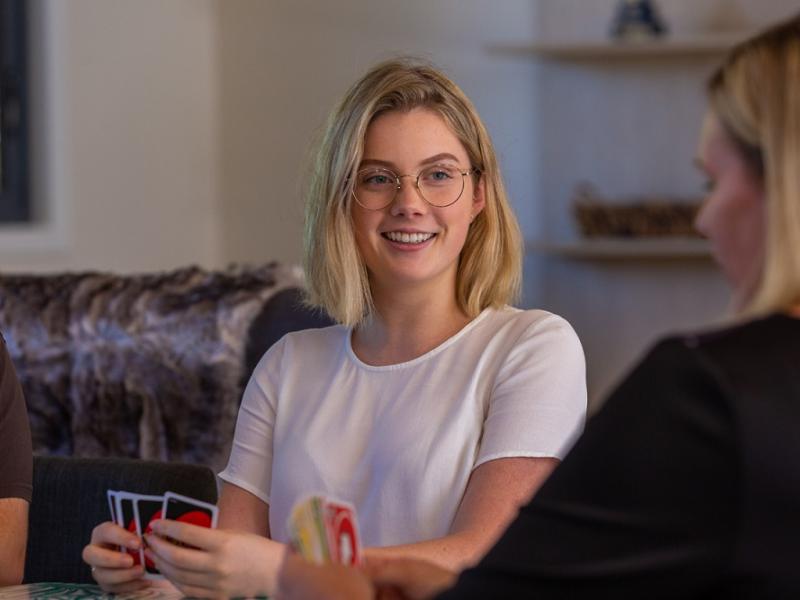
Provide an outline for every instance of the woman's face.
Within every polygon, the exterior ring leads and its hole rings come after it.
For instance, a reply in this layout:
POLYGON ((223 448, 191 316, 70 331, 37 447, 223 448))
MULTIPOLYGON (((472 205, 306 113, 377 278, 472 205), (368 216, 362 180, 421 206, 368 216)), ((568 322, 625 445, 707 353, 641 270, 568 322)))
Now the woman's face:
POLYGON ((699 232, 709 239, 713 255, 733 288, 735 305, 741 306, 750 298, 759 281, 764 254, 765 230, 765 200, 764 187, 760 178, 745 161, 739 150, 713 114, 709 113, 705 118, 699 144, 697 164, 708 177, 708 195, 696 219, 695 226, 699 232))
POLYGON ((434 207, 424 200, 414 183, 418 172, 433 165, 453 167, 462 172, 472 169, 466 150, 440 115, 430 109, 419 108, 408 111, 390 111, 375 118, 366 131, 363 158, 359 171, 369 167, 378 167, 390 170, 397 175, 411 175, 401 179, 401 186, 392 203, 380 210, 369 210, 353 202, 353 222, 358 249, 367 267, 373 290, 402 291, 401 286, 436 284, 454 289, 459 256, 465 242, 471 221, 482 210, 484 203, 483 182, 475 185, 473 175, 465 176, 463 192, 456 202, 447 207, 434 207))

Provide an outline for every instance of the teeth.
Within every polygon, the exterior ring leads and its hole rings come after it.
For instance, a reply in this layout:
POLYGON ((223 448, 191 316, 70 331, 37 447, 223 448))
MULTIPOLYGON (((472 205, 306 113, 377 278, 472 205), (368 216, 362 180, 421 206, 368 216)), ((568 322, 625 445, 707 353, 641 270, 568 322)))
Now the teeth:
POLYGON ((386 232, 386 237, 391 240, 397 242, 416 244, 424 242, 433 237, 434 233, 415 233, 393 232, 386 232))

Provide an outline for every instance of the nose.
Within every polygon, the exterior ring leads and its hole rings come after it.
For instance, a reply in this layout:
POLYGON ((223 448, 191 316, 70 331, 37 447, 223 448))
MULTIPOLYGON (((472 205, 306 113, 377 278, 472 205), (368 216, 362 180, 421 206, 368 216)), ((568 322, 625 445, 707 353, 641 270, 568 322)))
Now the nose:
POLYGON ((391 214, 395 216, 418 214, 423 214, 426 208, 427 204, 417 186, 415 178, 410 175, 404 175, 399 177, 399 188, 396 193, 394 200, 391 206, 391 214))
POLYGON ((694 218, 693 227, 701 237, 708 239, 709 235, 708 225, 710 208, 708 198, 701 205, 694 218))

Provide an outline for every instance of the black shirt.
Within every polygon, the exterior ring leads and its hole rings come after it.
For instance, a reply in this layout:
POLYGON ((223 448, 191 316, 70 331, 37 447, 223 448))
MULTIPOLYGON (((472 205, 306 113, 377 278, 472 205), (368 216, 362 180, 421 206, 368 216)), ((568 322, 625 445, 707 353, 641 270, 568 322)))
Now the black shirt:
POLYGON ((776 316, 704 335, 669 339, 659 343, 620 385, 563 462, 478 566, 463 573, 454 588, 440 596, 440 600, 478 598, 613 598, 617 600, 631 598, 800 598, 800 319, 776 316))

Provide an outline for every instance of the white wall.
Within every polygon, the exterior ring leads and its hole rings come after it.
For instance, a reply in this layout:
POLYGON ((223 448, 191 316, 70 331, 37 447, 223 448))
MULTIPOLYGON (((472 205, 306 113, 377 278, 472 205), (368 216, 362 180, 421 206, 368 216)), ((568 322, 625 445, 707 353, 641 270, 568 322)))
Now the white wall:
MULTIPOLYGON (((609 195, 639 192, 693 194, 701 182, 691 169, 695 130, 704 106, 699 84, 712 63, 691 61, 655 67, 643 61, 626 67, 542 64, 529 55, 498 52, 496 45, 529 41, 537 37, 603 37, 617 0, 408 0, 401 2, 366 0, 69 0, 32 0, 32 27, 43 43, 32 48, 34 195, 44 214, 34 229, 0 230, 0 270, 110 269, 120 271, 163 269, 193 263, 216 267, 231 262, 300 261, 303 167, 309 145, 329 109, 351 82, 376 60, 404 52, 429 58, 447 70, 473 100, 493 136, 512 200, 527 238, 575 236, 567 211, 572 187, 577 179, 591 178, 609 195)), ((525 306, 540 305, 565 315, 575 326, 586 348, 592 397, 596 400, 659 332, 706 322, 724 311, 727 291, 710 263, 635 263, 624 265, 573 263, 530 255, 527 260, 525 306)), ((676 33, 758 26, 796 11, 796 0, 659 0, 665 16, 676 33)))
POLYGON ((212 0, 69 0, 37 0, 30 3, 32 40, 31 44, 33 195, 41 217, 35 226, 0 231, 0 268, 6 271, 73 269, 151 270, 189 264, 217 265, 221 259, 218 195, 219 146, 217 142, 216 11, 212 0))
MULTIPOLYGON (((553 241, 568 241, 578 238, 571 211, 575 185, 581 181, 592 182, 607 199, 675 197, 702 199, 703 179, 694 166, 697 132, 705 109, 704 82, 722 56, 713 56, 668 57, 581 61, 537 61, 536 86, 540 175, 535 192, 544 228, 536 236, 553 241)), ((583 343, 587 358, 590 399, 594 408, 643 351, 664 333, 690 330, 720 321, 727 312, 729 291, 720 273, 711 260, 671 260, 579 261, 556 257, 530 257, 538 280, 536 303, 565 316, 573 324, 583 343)), ((795 2, 784 0, 659 0, 658 5, 674 36, 729 30, 751 30, 798 10, 795 2)), ((537 35, 547 39, 603 39, 617 0, 541 0, 537 35)))
POLYGON ((412 54, 430 59, 448 71, 474 101, 496 139, 502 164, 522 220, 535 221, 537 212, 531 200, 532 160, 536 138, 531 104, 533 96, 533 62, 526 60, 511 60, 491 53, 488 47, 491 43, 531 38, 535 30, 535 5, 529 0, 506 0, 498 3, 481 0, 412 0, 401 2, 377 2, 366 0, 341 0, 329 3, 312 0, 242 0, 221 3, 221 44, 222 186, 225 204, 223 253, 227 260, 248 261, 273 258, 296 262, 300 257, 303 170, 309 145, 329 111, 349 85, 375 61, 397 54, 412 54))

